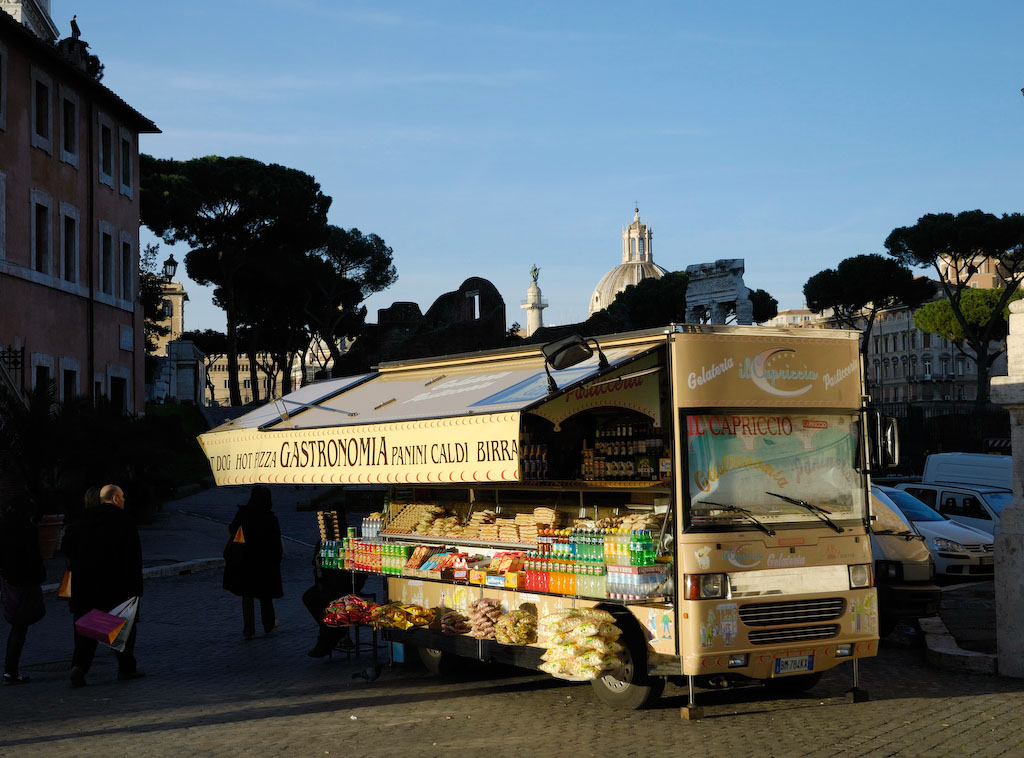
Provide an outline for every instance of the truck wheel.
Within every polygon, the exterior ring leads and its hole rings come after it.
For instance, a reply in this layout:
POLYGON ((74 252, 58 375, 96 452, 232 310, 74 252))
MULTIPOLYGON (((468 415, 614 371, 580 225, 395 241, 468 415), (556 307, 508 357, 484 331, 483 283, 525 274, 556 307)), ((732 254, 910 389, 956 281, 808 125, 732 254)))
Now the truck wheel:
POLYGON ((771 692, 778 695, 794 695, 807 691, 818 683, 822 677, 822 672, 817 672, 770 679, 765 680, 765 686, 771 692))
POLYGON ((418 653, 420 658, 425 667, 428 671, 436 676, 442 677, 447 676, 454 672, 456 665, 456 656, 450 653, 427 647, 418 647, 418 653))
POLYGON ((665 679, 658 677, 649 677, 646 672, 646 645, 641 634, 634 629, 627 628, 619 641, 624 647, 622 668, 613 675, 609 674, 591 681, 595 695, 601 702, 616 709, 629 710, 639 709, 659 698, 664 689, 665 679))

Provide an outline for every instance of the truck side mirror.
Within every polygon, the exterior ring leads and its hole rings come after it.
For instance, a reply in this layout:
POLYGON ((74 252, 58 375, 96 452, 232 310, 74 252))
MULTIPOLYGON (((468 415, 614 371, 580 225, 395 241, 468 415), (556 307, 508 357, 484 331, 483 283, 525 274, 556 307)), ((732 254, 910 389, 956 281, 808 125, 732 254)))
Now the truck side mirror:
POLYGON ((900 452, 898 428, 895 418, 884 416, 877 411, 869 410, 866 415, 867 419, 867 434, 868 468, 869 474, 896 467, 900 459, 900 452))

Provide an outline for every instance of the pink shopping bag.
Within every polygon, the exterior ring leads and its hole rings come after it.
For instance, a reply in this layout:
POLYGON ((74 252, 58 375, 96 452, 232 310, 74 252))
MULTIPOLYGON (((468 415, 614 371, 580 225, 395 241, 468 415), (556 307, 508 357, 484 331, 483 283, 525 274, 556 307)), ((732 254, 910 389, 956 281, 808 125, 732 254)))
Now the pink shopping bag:
POLYGON ((109 645, 114 642, 119 633, 126 623, 126 619, 93 608, 75 622, 75 627, 78 634, 94 639, 109 645))
POLYGON ((79 634, 96 640, 118 651, 123 651, 136 616, 138 605, 138 597, 133 597, 112 609, 109 613, 93 609, 79 619, 75 625, 79 634))

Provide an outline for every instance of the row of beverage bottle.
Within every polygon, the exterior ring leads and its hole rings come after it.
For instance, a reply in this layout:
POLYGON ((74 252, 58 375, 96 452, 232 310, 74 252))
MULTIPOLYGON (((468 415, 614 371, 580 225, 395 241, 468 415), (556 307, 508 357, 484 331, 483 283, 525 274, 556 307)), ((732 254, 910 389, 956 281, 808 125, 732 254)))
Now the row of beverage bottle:
POLYGON ((601 598, 606 597, 606 568, 604 562, 595 558, 579 558, 573 559, 565 555, 529 553, 524 564, 524 590, 601 598))
MULTIPOLYGON (((361 529, 360 533, 363 539, 374 539, 378 537, 383 527, 383 519, 373 518, 363 518, 361 524, 361 529)), ((350 528, 350 537, 352 533, 350 528)))
POLYGON ((339 540, 326 540, 321 543, 319 563, 324 568, 372 571, 401 574, 401 569, 408 557, 408 546, 387 544, 354 537, 349 537, 339 540), (384 571, 385 564, 389 570, 384 571))
POLYGON ((524 588, 528 591, 547 592, 585 597, 630 600, 646 598, 655 594, 665 579, 665 570, 643 571, 629 570, 633 567, 607 566, 599 560, 585 558, 570 560, 534 553, 526 557, 525 566, 524 588))
POLYGON ((583 451, 580 475, 584 481, 657 481, 660 477, 659 458, 650 455, 633 457, 622 459, 612 459, 597 455, 590 451, 583 451))
POLYGON ((616 567, 610 567, 607 576, 606 589, 608 598, 628 600, 646 598, 663 594, 662 586, 666 578, 665 570, 636 572, 628 570, 616 570, 616 567))
POLYGON ((654 564, 657 552, 651 530, 610 529, 579 529, 563 530, 543 529, 538 534, 538 549, 541 554, 562 558, 599 560, 609 565, 645 566, 654 564))

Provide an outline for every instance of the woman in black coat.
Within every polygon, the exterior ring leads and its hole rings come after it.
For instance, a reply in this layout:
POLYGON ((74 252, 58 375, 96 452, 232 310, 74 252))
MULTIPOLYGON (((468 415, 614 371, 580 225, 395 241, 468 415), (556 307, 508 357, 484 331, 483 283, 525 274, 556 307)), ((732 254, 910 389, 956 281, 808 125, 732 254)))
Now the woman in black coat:
POLYGON ((2 685, 13 685, 29 682, 29 677, 20 675, 19 666, 20 657, 27 637, 28 626, 40 620, 45 613, 41 586, 46 577, 46 570, 40 553, 37 527, 24 512, 10 504, 4 506, 0 518, 0 595, 2 595, 4 616, 11 628, 6 647, 5 670, 2 680, 2 685))
POLYGON ((260 600, 261 620, 265 633, 269 633, 278 625, 272 599, 283 597, 281 566, 283 552, 279 523, 272 511, 270 490, 265 486, 257 485, 252 488, 248 504, 240 506, 229 528, 230 538, 224 554, 225 559, 224 588, 243 599, 243 637, 251 640, 255 632, 254 607, 256 597, 260 600))

